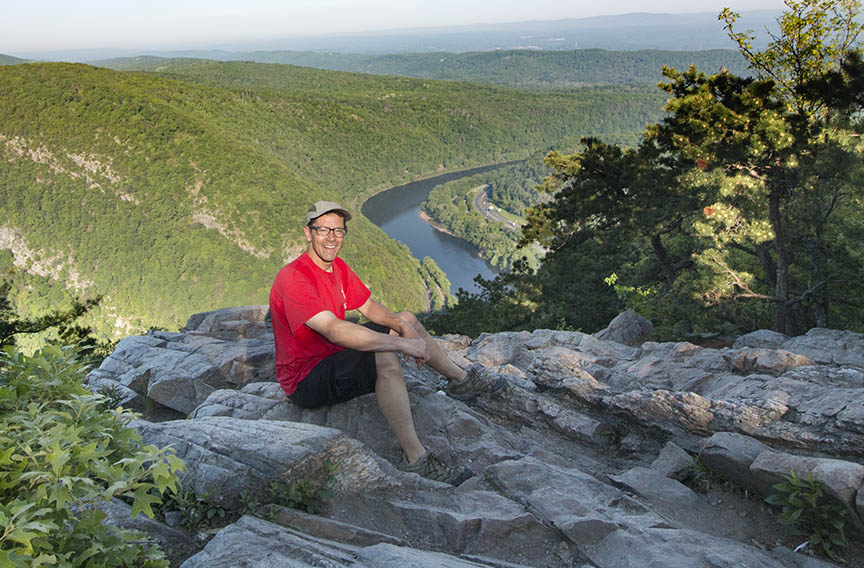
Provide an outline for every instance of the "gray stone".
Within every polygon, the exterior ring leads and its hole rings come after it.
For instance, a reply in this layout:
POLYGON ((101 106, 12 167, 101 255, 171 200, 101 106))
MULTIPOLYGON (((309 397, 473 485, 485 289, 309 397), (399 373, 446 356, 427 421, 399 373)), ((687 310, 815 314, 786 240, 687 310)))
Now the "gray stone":
POLYGON ((370 530, 353 524, 346 523, 320 516, 311 514, 292 508, 274 505, 270 505, 267 512, 268 519, 272 522, 304 533, 304 534, 355 546, 369 546, 380 543, 387 543, 401 546, 405 544, 403 540, 382 532, 370 530))
POLYGON ((629 568, 633 567, 656 568, 713 568, 717 567, 784 568, 789 565, 758 549, 730 540, 691 530, 672 530, 660 528, 621 529, 611 532, 600 542, 585 548, 589 556, 599 568, 629 568))
POLYGON ((713 507, 701 496, 678 481, 669 478, 655 470, 638 466, 618 475, 610 477, 618 485, 625 488, 647 502, 653 510, 678 526, 694 528, 710 534, 716 529, 712 524, 714 516, 713 507))
POLYGON ((805 335, 791 338, 782 344, 783 349, 806 355, 818 363, 823 364, 845 365, 864 368, 864 335, 848 331, 815 328, 808 331, 805 335))
POLYGON ((297 412, 292 403, 286 397, 281 400, 258 396, 244 392, 227 389, 214 391, 201 405, 190 413, 189 418, 200 418, 208 416, 225 416, 248 420, 280 420, 289 421, 296 418, 297 412))
POLYGON ((523 506, 496 493, 489 491, 464 490, 460 487, 459 493, 448 498, 435 493, 421 491, 413 493, 409 499, 389 499, 386 504, 390 511, 377 511, 378 521, 386 525, 392 524, 408 534, 415 535, 413 544, 421 548, 437 548, 452 554, 466 554, 483 556, 535 566, 563 566, 554 553, 564 541, 561 534, 542 523, 523 506), (393 516, 394 521, 388 522, 387 515, 393 516))
POLYGON ((826 495, 832 497, 842 504, 859 530, 862 526, 857 509, 857 495, 864 481, 864 465, 832 459, 797 456, 775 451, 766 451, 759 455, 751 466, 751 472, 765 484, 772 485, 785 481, 791 472, 801 479, 806 480, 812 475, 813 480, 821 483, 826 495))
POLYGON ((295 568, 318 567, 332 568, 363 565, 357 563, 354 556, 355 548, 328 541, 322 541, 254 517, 244 516, 234 523, 223 529, 207 544, 202 551, 184 562, 180 568, 235 568, 239 565, 249 568, 295 568))
POLYGON ((570 407, 543 393, 531 392, 512 385, 494 397, 479 397, 472 402, 472 406, 488 414, 526 425, 536 425, 538 419, 553 429, 569 438, 588 444, 601 446, 608 443, 612 429, 606 424, 591 417, 575 408, 570 407))
POLYGON ((506 332, 492 335, 482 334, 471 345, 466 356, 470 360, 481 364, 486 367, 513 363, 524 350, 523 343, 532 335, 528 332, 506 332))
POLYGON ((626 345, 637 347, 649 339, 653 326, 649 320, 638 314, 630 310, 626 310, 614 318, 610 323, 608 327, 594 334, 597 339, 608 341, 614 341, 626 345))
POLYGON ((738 371, 745 374, 760 373, 767 373, 778 376, 792 369, 814 365, 813 361, 808 357, 788 351, 773 349, 741 349, 730 356, 732 366, 738 371))
POLYGON ((684 478, 693 467, 694 460, 692 456, 675 443, 670 441, 663 448, 661 452, 656 459, 652 462, 650 468, 665 476, 679 481, 684 478))
POLYGON ((265 305, 249 306, 233 307, 207 312, 195 314, 190 317, 182 330, 184 332, 197 332, 225 339, 261 337, 273 332, 268 329, 267 320, 269 313, 269 306, 265 305))
POLYGON ((488 468, 486 474, 498 490, 510 498, 523 504, 541 518, 550 522, 577 546, 598 543, 621 526, 666 526, 665 521, 644 506, 623 495, 621 491, 578 470, 553 466, 530 458, 499 463, 488 468))
POLYGON ((864 484, 857 490, 855 505, 856 503, 856 510, 858 518, 864 521, 864 484))
POLYGON ((91 388, 117 384, 130 402, 158 405, 147 393, 191 410, 190 420, 159 423, 131 420, 148 444, 172 444, 190 469, 183 483, 226 507, 238 507, 242 489, 264 498, 269 481, 325 480, 327 463, 338 464, 332 497, 318 516, 280 508, 275 515, 288 529, 246 518, 222 531, 196 563, 233 567, 240 556, 252 566, 474 565, 504 567, 513 563, 550 568, 625 566, 807 566, 788 550, 767 551, 779 537, 774 518, 758 503, 729 494, 704 498, 674 480, 690 469, 689 453, 700 451, 700 461, 744 486, 769 493, 791 462, 789 455, 768 467, 769 446, 795 449, 802 472, 811 472, 857 516, 864 506, 862 466, 853 462, 864 459, 864 368, 855 367, 861 336, 816 329, 797 339, 763 333, 741 337, 734 349, 717 349, 685 343, 642 343, 639 348, 577 332, 542 330, 483 335, 472 342, 461 336, 438 339, 452 360, 462 365, 473 359, 508 380, 505 389, 493 396, 480 396, 466 404, 445 395, 446 379, 429 369, 403 366, 415 427, 425 447, 453 465, 470 467, 477 474, 458 489, 396 470, 402 452, 372 393, 339 405, 310 410, 293 405, 273 378, 273 345, 264 306, 195 315, 183 333, 157 332, 126 340, 88 379, 91 388), (812 458, 818 451, 841 459, 812 458), (176 392, 159 394, 163 382, 176 392))
POLYGON ((595 367, 593 358, 588 360, 580 353, 564 347, 556 346, 537 351, 529 367, 527 372, 535 377, 534 381, 537 385, 547 389, 553 389, 565 391, 561 394, 570 394, 581 397, 606 388, 591 375, 590 370, 595 367))
POLYGON ((487 566, 494 566, 502 568, 517 568, 522 565, 505 562, 496 561, 488 563, 476 558, 469 560, 434 552, 398 547, 388 544, 378 544, 358 551, 358 557, 363 566, 379 568, 477 568, 487 566))
POLYGON ((340 567, 373 568, 474 568, 488 566, 518 566, 507 563, 488 564, 480 561, 462 559, 444 554, 401 547, 386 542, 363 548, 347 545, 324 539, 309 537, 300 532, 249 516, 244 517, 220 531, 206 546, 202 551, 182 564, 180 568, 234 568, 240 565, 250 568, 336 568, 340 567))
POLYGON ((770 490, 770 485, 752 474, 750 467, 753 463, 763 452, 770 451, 769 447, 757 440, 744 435, 728 432, 717 432, 704 441, 698 459, 706 466, 718 472, 724 477, 733 481, 737 484, 763 495, 767 495, 770 490))
POLYGON ((758 330, 741 336, 733 343, 733 349, 750 348, 778 349, 789 338, 783 334, 769 330, 758 330))
POLYGON ((334 463, 337 468, 332 486, 335 491, 349 493, 391 487, 400 483, 392 467, 359 443, 346 437, 340 431, 308 424, 260 420, 251 421, 222 417, 205 417, 192 420, 139 424, 138 429, 145 443, 163 447, 172 444, 178 456, 188 464, 184 482, 200 495, 207 495, 209 500, 224 507, 234 509, 239 508, 241 492, 259 493, 270 481, 287 482, 305 478, 323 480, 328 476, 326 463, 334 463))
POLYGON ((250 383, 241 387, 240 392, 252 395, 280 401, 288 401, 284 391, 279 383, 267 382, 258 382, 254 383, 250 383))

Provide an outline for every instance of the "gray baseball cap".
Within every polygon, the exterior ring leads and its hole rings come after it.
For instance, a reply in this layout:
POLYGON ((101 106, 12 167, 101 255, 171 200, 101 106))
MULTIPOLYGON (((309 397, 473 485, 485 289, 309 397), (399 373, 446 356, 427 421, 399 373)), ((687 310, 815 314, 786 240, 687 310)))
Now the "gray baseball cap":
POLYGON ((351 219, 351 214, 343 207, 335 202, 325 201, 318 201, 311 205, 305 216, 306 224, 307 224, 318 217, 332 211, 338 211, 344 215, 345 222, 351 219))

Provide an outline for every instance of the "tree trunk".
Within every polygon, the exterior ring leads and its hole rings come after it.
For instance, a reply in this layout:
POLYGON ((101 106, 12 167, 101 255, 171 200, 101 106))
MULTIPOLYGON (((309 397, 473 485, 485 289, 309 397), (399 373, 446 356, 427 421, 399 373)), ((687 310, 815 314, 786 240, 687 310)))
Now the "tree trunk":
POLYGON ((791 306, 788 301, 789 291, 789 262, 787 253, 780 209, 780 203, 784 191, 779 188, 774 188, 769 195, 769 217, 774 233, 774 245, 777 256, 774 296, 775 294, 774 330, 787 335, 794 335, 794 319, 791 306))
POLYGON ((674 289, 675 271, 672 265, 669 257, 661 238, 662 233, 655 233, 651 235, 651 242, 654 253, 658 260, 669 290, 674 289))

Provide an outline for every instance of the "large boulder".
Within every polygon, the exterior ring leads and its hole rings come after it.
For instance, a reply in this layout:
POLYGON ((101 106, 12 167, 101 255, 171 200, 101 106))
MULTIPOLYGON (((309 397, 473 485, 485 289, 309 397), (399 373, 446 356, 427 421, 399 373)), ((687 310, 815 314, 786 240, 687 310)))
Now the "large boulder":
POLYGON ((241 493, 245 491, 252 495, 261 494, 270 482, 288 483, 307 478, 323 483, 330 474, 328 464, 338 465, 332 487, 338 491, 348 493, 391 487, 400 484, 393 467, 358 442, 345 436, 338 430, 308 424, 265 420, 252 421, 223 417, 203 417, 198 419, 157 423, 137 422, 137 429, 145 442, 159 447, 172 446, 177 454, 187 465, 185 484, 214 503, 227 508, 237 509, 240 505, 241 493))
POLYGON ((435 552, 402 547, 387 543, 381 543, 365 547, 357 547, 318 538, 311 538, 290 529, 259 519, 247 516, 222 530, 202 551, 182 564, 181 568, 233 568, 240 565, 251 568, 306 567, 404 568, 409 566, 416 568, 473 568, 502 566, 497 562, 490 564, 477 559, 469 560, 435 552))
POLYGON ((631 346, 638 346, 648 340, 653 329, 653 326, 649 320, 631 310, 627 310, 614 318, 610 323, 608 327, 594 334, 597 339, 612 341, 631 346))

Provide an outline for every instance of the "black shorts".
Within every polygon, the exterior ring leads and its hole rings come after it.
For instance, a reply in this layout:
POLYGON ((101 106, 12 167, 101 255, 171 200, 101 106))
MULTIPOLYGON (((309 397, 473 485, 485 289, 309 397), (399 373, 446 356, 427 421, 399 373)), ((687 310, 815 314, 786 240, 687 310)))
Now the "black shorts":
MULTIPOLYGON (((359 351, 351 349, 345 349, 326 358, 320 362, 299 382, 295 391, 288 397, 296 404, 305 408, 316 408, 349 401, 360 396, 374 392, 377 378, 377 370, 375 352, 359 351)), ((389 333, 390 329, 384 326, 368 322, 365 327, 381 333, 389 333)))

